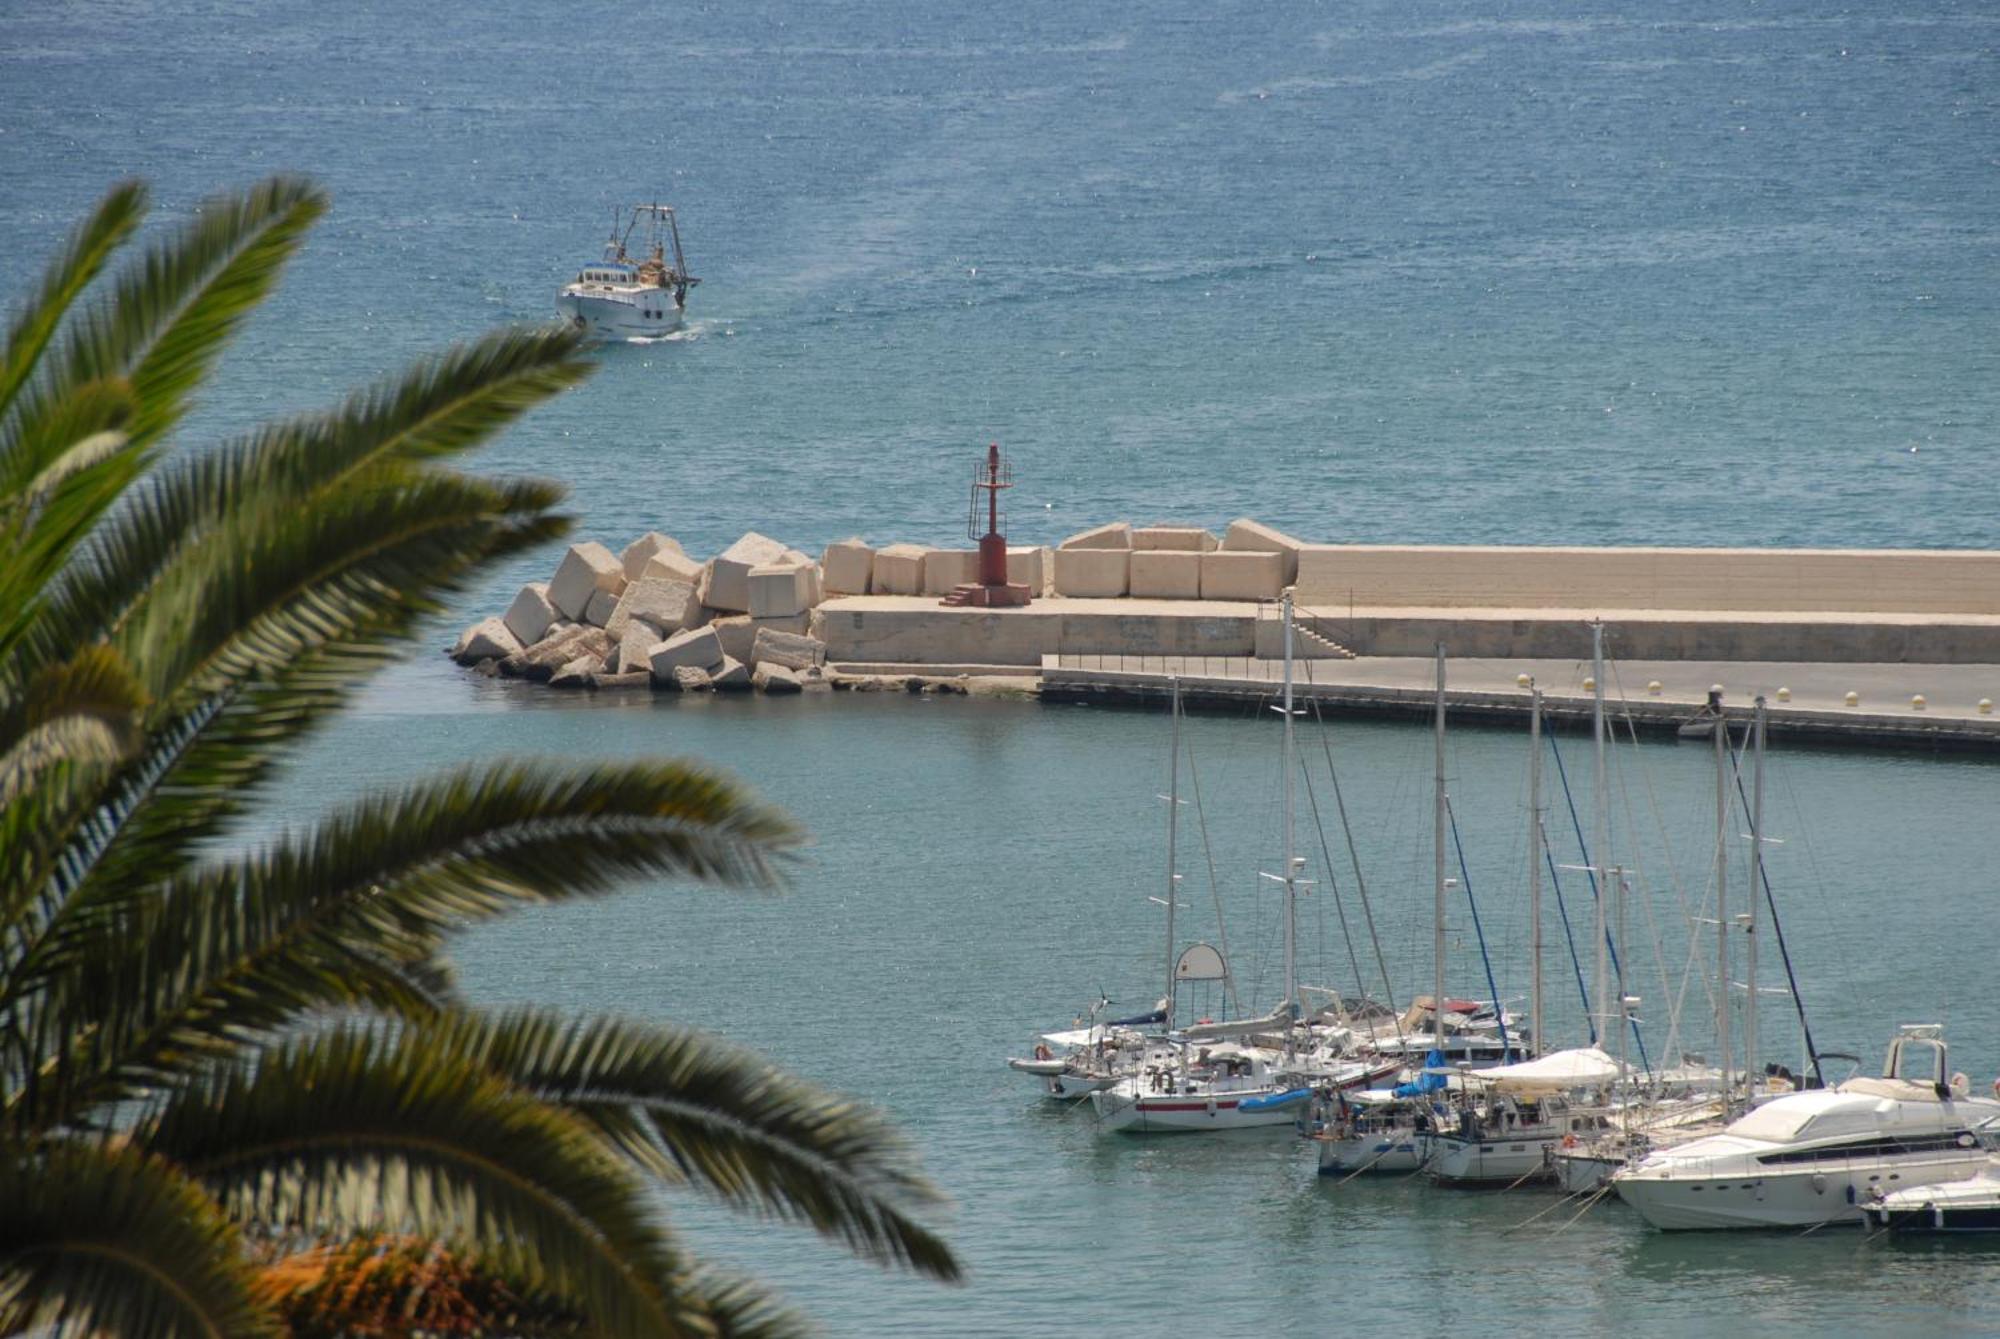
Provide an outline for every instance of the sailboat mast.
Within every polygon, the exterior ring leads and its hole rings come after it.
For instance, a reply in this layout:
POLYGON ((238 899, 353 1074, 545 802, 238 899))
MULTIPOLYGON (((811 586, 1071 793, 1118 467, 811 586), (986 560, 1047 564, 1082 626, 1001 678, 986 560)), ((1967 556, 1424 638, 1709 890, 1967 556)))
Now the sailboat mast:
POLYGON ((1758 1065, 1758 1001, 1757 950, 1758 907, 1763 895, 1763 822, 1764 768, 1767 709, 1766 699, 1760 694, 1755 700, 1754 733, 1754 764, 1751 827, 1751 865, 1746 926, 1746 1001, 1743 1029, 1745 1074, 1755 1083, 1760 1073, 1758 1065))
POLYGON ((1166 903, 1166 945, 1165 1024, 1171 1031, 1176 1004, 1176 969, 1177 849, 1179 746, 1181 720, 1179 679, 1174 675, 1170 678, 1172 723, 1170 752, 1169 827, 1167 848, 1166 903))
POLYGON ((1283 796, 1285 913, 1284 936, 1286 1032, 1288 1050, 1297 993, 1296 968, 1296 867, 1294 861, 1293 797, 1293 597, 1289 591, 1283 596, 1284 646, 1282 706, 1284 715, 1283 750, 1283 796))
POLYGON ((1717 999, 1716 1018, 1720 1077, 1727 1107, 1731 1061, 1731 1042, 1729 1014, 1730 973, 1729 968, 1727 878, 1728 860, 1728 783, 1729 743, 1726 719, 1718 710, 1713 731, 1715 744, 1716 848, 1717 999))
POLYGON ((1542 695, 1539 687, 1531 686, 1531 751, 1529 771, 1528 834, 1527 844, 1531 930, 1531 1059, 1543 1054, 1543 922, 1541 906, 1541 757, 1542 695))
POLYGON ((1604 685, 1603 625, 1601 620, 1592 623, 1593 651, 1594 832, 1591 875, 1594 893, 1594 1000, 1597 1018, 1592 1022, 1593 1041, 1600 1046, 1604 1043, 1604 1023, 1609 1017, 1607 893, 1606 885, 1609 850, 1609 816, 1604 685))
POLYGON ((1447 796, 1445 774, 1446 662, 1444 643, 1436 644, 1434 752, 1434 990, 1433 994, 1434 1040, 1439 1051, 1445 1046, 1445 953, 1447 796))

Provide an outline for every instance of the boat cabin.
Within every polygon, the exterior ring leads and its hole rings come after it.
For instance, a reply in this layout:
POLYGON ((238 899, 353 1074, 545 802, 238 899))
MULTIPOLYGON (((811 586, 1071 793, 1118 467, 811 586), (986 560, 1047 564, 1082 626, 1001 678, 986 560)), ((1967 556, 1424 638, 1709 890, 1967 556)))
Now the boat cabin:
POLYGON ((630 285, 636 283, 636 271, 633 267, 612 263, 602 263, 581 270, 576 282, 583 284, 630 285))

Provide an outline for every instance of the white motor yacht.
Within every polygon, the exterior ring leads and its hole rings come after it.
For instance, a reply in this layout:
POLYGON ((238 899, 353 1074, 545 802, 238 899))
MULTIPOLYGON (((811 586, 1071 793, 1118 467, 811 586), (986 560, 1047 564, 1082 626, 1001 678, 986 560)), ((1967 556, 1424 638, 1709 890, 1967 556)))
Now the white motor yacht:
POLYGON ((687 274, 673 207, 655 203, 634 206, 621 228, 616 220, 601 261, 582 267, 575 279, 560 291, 556 303, 559 316, 592 336, 603 339, 645 339, 666 335, 676 327, 685 308, 688 291, 701 281, 687 274), (635 249, 634 232, 640 233, 635 249))
POLYGON ((1964 1179, 1983 1169, 2000 1119, 2000 1101, 1970 1097, 1965 1076, 1950 1074, 1939 1026, 1905 1026, 1891 1042, 1881 1077, 1854 1077, 1834 1087, 1782 1096, 1759 1106, 1717 1133, 1654 1154, 1612 1176, 1611 1184, 1651 1225, 1668 1230, 1761 1227, 1802 1227, 1862 1220, 1866 1203, 1899 1190, 1964 1179), (1920 1078, 1908 1076, 1926 1054, 1931 1062, 1920 1078))

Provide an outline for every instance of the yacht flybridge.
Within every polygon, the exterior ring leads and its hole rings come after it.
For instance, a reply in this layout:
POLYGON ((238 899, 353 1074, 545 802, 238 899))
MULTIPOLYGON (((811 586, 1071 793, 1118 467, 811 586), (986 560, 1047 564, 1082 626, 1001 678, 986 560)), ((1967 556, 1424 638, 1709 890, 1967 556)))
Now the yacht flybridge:
POLYGON ((633 206, 625 219, 616 217, 601 260, 583 267, 558 295, 556 307, 561 318, 600 339, 643 339, 665 335, 675 329, 685 308, 688 291, 701 281, 688 274, 673 206, 654 203, 633 206))

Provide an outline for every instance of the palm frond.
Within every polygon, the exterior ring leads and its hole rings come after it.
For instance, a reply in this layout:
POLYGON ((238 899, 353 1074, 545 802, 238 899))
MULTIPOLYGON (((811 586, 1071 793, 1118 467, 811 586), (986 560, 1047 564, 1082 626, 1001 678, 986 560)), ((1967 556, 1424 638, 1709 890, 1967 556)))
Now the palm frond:
POLYGON ((753 1280, 705 1266, 683 1285, 683 1294, 706 1314, 719 1339, 808 1339, 817 1332, 802 1314, 781 1304, 753 1280))
POLYGON ((444 937, 465 924, 523 904, 604 892, 633 877, 693 878, 750 887, 773 885, 782 853, 798 839, 790 822, 718 776, 688 764, 641 762, 569 770, 494 763, 355 804, 302 838, 282 840, 253 857, 210 865, 155 887, 93 904, 73 899, 6 981, 6 1003, 30 1008, 35 1027, 72 1038, 66 1074, 23 1090, 10 1119, 44 1129, 98 1103, 130 1098, 205 1058, 322 1009, 361 1005, 420 1020, 434 1012, 434 997, 421 991, 444 937))
POLYGON ((683 1177, 726 1202, 810 1225, 868 1259, 948 1280, 959 1277, 959 1265, 940 1239, 916 1220, 915 1212, 940 1204, 940 1194, 918 1171, 915 1153, 878 1114, 783 1073, 762 1060, 700 1033, 599 1017, 567 1021, 538 1010, 513 1010, 490 1016, 460 1013, 443 1017, 427 1029, 453 1052, 471 1057, 530 1092, 572 1108, 596 1123, 609 1144, 653 1173, 683 1177))
POLYGON ((273 1318, 254 1296, 240 1235, 203 1189, 165 1161, 130 1150, 71 1142, 38 1147, 12 1142, 0 1149, 0 1333, 63 1336, 126 1335, 189 1336, 205 1339, 275 1333, 273 1318))
POLYGON ((347 1026, 286 1042, 246 1063, 197 1077, 134 1130, 134 1142, 187 1168, 232 1214, 316 1238, 366 1232, 412 1233, 498 1263, 502 1270, 578 1307, 601 1334, 680 1335, 709 1329, 676 1294, 690 1268, 663 1227, 653 1222, 635 1185, 581 1123, 404 1032, 394 1037, 347 1026))
MULTIPOLYGON (((10 324, 4 345, 0 347, 0 423, 4 423, 22 387, 27 383, 67 312, 103 269, 113 252, 131 236, 145 213, 147 192, 142 184, 130 181, 114 186, 72 236, 66 249, 50 264, 35 295, 28 300, 10 324)), ((0 450, 0 495, 14 491, 41 469, 44 462, 0 450)))

